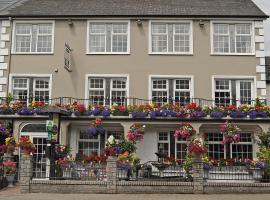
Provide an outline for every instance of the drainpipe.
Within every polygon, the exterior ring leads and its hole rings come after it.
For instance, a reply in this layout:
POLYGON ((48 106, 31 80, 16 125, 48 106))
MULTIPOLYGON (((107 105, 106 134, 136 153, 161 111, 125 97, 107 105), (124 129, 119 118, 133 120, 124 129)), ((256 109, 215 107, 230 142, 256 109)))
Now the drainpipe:
POLYGON ((11 54, 12 50, 13 36, 13 21, 12 17, 9 17, 10 25, 10 32, 9 30, 10 37, 9 48, 8 46, 9 50, 8 64, 7 71, 7 82, 6 95, 8 98, 9 90, 10 75, 11 67, 11 54))

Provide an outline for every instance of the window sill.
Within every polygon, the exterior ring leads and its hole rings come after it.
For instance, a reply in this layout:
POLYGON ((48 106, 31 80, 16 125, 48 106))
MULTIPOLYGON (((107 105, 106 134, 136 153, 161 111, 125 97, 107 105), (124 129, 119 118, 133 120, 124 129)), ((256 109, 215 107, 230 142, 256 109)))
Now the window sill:
POLYGON ((51 52, 45 52, 47 53, 37 52, 38 53, 33 52, 29 53, 25 52, 21 53, 17 52, 12 52, 11 55, 52 55, 55 53, 51 52))
POLYGON ((130 55, 130 52, 126 52, 122 53, 123 52, 112 52, 114 53, 110 52, 106 53, 102 52, 92 52, 94 53, 87 52, 86 55, 130 55))
POLYGON ((212 53, 209 55, 214 56, 255 56, 255 53, 250 53, 246 54, 240 53, 236 54, 222 53, 212 53))
POLYGON ((150 55, 164 55, 173 56, 171 55, 176 56, 192 56, 195 54, 191 53, 168 53, 156 52, 152 53, 154 52, 151 52, 147 54, 150 55))

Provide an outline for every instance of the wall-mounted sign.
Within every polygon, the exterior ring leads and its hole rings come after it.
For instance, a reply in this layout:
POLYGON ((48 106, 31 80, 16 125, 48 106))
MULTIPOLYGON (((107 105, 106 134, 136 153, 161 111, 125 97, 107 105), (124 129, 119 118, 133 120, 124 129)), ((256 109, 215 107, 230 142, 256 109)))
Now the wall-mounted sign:
POLYGON ((72 71, 72 67, 71 56, 72 50, 68 44, 66 42, 65 44, 64 59, 64 67, 67 71, 71 72, 72 71))

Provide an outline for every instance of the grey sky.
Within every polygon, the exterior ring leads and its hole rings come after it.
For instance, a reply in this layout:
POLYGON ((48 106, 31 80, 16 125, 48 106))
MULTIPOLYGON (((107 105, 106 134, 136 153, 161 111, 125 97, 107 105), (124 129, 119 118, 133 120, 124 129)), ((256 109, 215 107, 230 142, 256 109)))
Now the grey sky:
MULTIPOLYGON (((265 22, 265 49, 266 55, 270 56, 270 19, 268 18, 265 22)), ((270 0, 252 0, 268 15, 270 15, 270 0)))

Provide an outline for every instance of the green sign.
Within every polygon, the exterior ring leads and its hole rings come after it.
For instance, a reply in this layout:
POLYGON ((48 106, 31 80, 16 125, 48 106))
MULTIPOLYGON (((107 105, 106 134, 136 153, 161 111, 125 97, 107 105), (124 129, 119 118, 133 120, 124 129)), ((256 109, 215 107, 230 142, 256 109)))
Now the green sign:
POLYGON ((48 140, 51 141, 52 139, 52 132, 54 123, 53 120, 46 120, 46 129, 48 133, 48 140))

